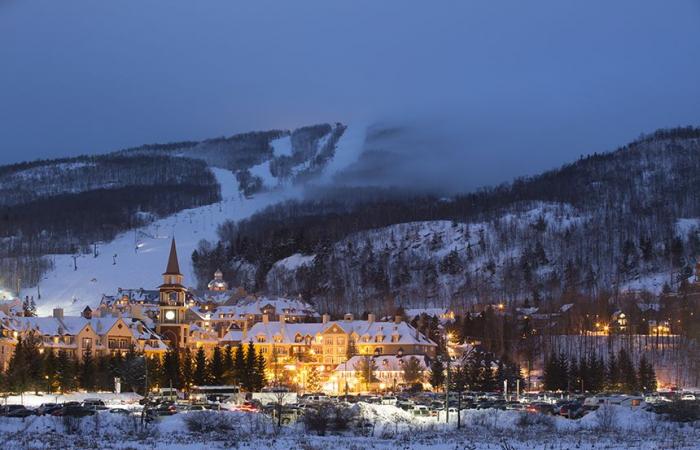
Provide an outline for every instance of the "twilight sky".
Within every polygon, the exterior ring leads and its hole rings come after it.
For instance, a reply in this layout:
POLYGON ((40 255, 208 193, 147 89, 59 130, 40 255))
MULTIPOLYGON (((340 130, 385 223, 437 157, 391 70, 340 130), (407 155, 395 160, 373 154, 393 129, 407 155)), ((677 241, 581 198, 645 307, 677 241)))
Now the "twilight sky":
POLYGON ((429 176, 467 179, 463 187, 496 182, 556 166, 588 152, 609 150, 655 128, 700 123, 700 0, 648 1, 405 1, 195 1, 169 0, 102 2, 86 0, 0 0, 0 164, 30 159, 102 152, 148 143, 212 137, 259 129, 288 128, 319 122, 340 121, 353 125, 379 122, 413 127, 416 138, 397 149, 425 162, 438 161, 429 176))

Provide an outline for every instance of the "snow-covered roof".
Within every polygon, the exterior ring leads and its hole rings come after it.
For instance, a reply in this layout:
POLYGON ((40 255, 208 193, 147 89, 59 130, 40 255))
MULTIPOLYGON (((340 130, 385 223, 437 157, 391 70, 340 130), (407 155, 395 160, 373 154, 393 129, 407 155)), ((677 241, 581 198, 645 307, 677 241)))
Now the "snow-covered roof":
POLYGON ((231 329, 225 334, 221 340, 221 341, 226 342, 239 342, 243 341, 243 331, 241 330, 235 329, 231 329))
POLYGON ((120 322, 126 325, 134 338, 138 340, 144 340, 161 341, 159 345, 164 345, 160 337, 140 320, 127 317, 123 318, 117 317, 95 317, 88 319, 81 316, 70 316, 58 317, 51 316, 47 317, 18 317, 6 318, 2 321, 8 329, 20 332, 34 331, 45 336, 75 336, 88 325, 97 334, 103 336, 120 322))
POLYGON ((286 298, 282 297, 250 297, 239 300, 235 305, 223 305, 212 308, 206 306, 194 307, 189 309, 203 320, 211 320, 211 321, 236 319, 241 320, 251 315, 256 316, 262 315, 264 309, 269 307, 274 309, 275 315, 283 314, 289 317, 320 317, 318 313, 312 305, 299 299, 286 298))
MULTIPOLYGON (((412 358, 416 358, 423 370, 428 370, 428 367, 425 356, 421 355, 403 355, 401 358, 396 355, 382 355, 378 356, 373 356, 369 357, 374 361, 376 367, 375 371, 402 371, 405 364, 412 358)), ((362 364, 365 357, 367 356, 357 355, 350 358, 346 363, 342 363, 337 366, 335 370, 341 372, 347 371, 349 372, 353 372, 362 364)))
POLYGON ((406 322, 395 323, 391 322, 374 322, 359 320, 344 320, 340 321, 330 321, 326 323, 302 323, 260 322, 253 325, 247 334, 250 339, 260 336, 264 336, 267 342, 275 342, 275 338, 282 343, 294 343, 297 336, 309 336, 314 337, 320 335, 333 326, 337 326, 348 334, 355 334, 359 343, 388 343, 400 345, 418 344, 433 346, 437 345, 406 322), (379 341, 378 337, 385 337, 379 341), (392 339, 395 335, 397 339, 392 339))
POLYGON ((438 318, 450 312, 444 308, 413 308, 405 310, 405 315, 407 318, 412 319, 417 316, 420 316, 421 314, 425 314, 429 316, 436 316, 438 318))
POLYGON ((521 308, 517 308, 517 310, 520 314, 527 315, 532 315, 538 312, 539 308, 535 307, 519 307, 521 308))

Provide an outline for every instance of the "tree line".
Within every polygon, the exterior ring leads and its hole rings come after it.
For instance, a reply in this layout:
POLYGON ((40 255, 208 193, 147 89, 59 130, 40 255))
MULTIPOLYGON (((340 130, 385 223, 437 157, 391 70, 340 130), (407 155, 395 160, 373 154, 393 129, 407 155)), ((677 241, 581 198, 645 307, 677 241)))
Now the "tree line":
POLYGON ((644 356, 641 357, 636 367, 626 350, 622 348, 617 355, 613 354, 609 355, 607 362, 594 355, 587 358, 568 358, 563 354, 552 353, 547 358, 544 368, 544 389, 551 391, 584 392, 598 392, 607 391, 631 393, 656 391, 657 384, 654 367, 644 356))
POLYGON ((237 346, 215 347, 210 358, 206 357, 205 350, 200 347, 194 354, 189 350, 169 350, 162 356, 146 357, 132 348, 123 353, 119 351, 108 355, 94 355, 89 348, 80 360, 66 351, 44 351, 33 336, 25 339, 20 337, 5 371, 0 373, 0 385, 5 392, 68 392, 80 389, 88 391, 113 391, 115 387, 115 378, 119 378, 123 391, 131 391, 143 394, 146 388, 171 387, 188 391, 192 386, 205 385, 238 385, 247 392, 260 391, 266 384, 264 355, 255 351, 252 343, 237 346))

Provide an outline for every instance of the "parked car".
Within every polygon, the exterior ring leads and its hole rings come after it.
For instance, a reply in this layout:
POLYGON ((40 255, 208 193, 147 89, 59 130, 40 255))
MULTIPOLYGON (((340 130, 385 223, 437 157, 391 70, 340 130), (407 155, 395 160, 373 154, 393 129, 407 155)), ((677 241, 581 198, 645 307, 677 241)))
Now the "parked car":
POLYGON ((123 408, 111 408, 110 410, 109 408, 109 413, 116 414, 128 415, 131 414, 131 411, 127 409, 123 408))
POLYGON ((10 404, 8 405, 4 405, 0 406, 0 416, 2 416, 9 417, 11 413, 12 413, 17 410, 19 410, 26 409, 24 405, 14 404, 10 404))
POLYGON ((583 404, 578 402, 569 402, 561 405, 559 409, 559 415, 571 419, 576 419, 582 417, 584 414, 583 404))
POLYGON ((259 402, 253 401, 246 401, 238 408, 240 411, 251 412, 257 412, 261 410, 262 406, 259 402))
POLYGON ((51 413, 52 416, 67 417, 83 417, 95 414, 95 410, 90 408, 86 408, 78 404, 71 404, 69 405, 67 404, 56 410, 51 413))
POLYGON ((414 406, 413 402, 409 401, 401 401, 397 402, 396 406, 403 410, 408 411, 409 411, 413 410, 414 406))
POLYGON ((16 407, 8 410, 4 415, 5 417, 18 418, 24 418, 35 414, 35 412, 26 408, 22 405, 11 405, 16 407))
POLYGON ((106 410, 108 409, 104 402, 100 399, 92 398, 87 398, 82 402, 81 406, 85 407, 86 408, 97 410, 106 410))
POLYGON ((413 415, 416 416, 424 417, 428 417, 432 414, 431 413, 428 407, 424 405, 415 405, 412 411, 413 415))
POLYGON ((529 404, 526 411, 532 413, 538 413, 548 415, 553 415, 556 413, 556 409, 554 405, 547 403, 540 402, 534 403, 529 404))
POLYGON ((398 400, 397 399, 395 396, 384 396, 383 398, 382 396, 381 403, 383 405, 396 405, 398 400))
POLYGON ((61 408, 63 406, 62 405, 55 403, 42 403, 36 410, 36 414, 39 415, 49 415, 54 411, 61 408))

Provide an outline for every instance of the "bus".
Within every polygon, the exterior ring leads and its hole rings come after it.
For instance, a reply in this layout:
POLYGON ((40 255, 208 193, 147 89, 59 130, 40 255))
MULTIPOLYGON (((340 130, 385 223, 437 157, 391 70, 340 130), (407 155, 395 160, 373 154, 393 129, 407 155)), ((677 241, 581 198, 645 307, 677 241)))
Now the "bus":
POLYGON ((231 385, 222 385, 218 386, 194 386, 191 388, 189 398, 191 402, 196 403, 208 402, 219 403, 240 403, 242 399, 239 386, 231 385))

